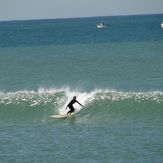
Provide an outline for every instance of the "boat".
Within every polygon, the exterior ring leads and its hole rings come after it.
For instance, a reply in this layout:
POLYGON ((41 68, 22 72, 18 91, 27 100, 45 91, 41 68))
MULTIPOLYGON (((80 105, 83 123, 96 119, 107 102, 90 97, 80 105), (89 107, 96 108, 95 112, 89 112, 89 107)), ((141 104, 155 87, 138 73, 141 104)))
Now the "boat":
POLYGON ((161 28, 163 28, 163 21, 161 24, 161 28))
POLYGON ((106 28, 108 26, 103 23, 99 23, 98 25, 97 23, 97 28, 106 28))

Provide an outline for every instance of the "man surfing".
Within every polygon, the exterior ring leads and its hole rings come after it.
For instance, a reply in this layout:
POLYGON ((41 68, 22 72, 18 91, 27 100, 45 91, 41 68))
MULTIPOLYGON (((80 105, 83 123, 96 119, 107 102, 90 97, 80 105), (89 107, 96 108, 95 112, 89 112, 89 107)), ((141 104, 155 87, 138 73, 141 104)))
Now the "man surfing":
POLYGON ((67 117, 69 114, 70 116, 72 112, 73 113, 75 110, 73 106, 73 104, 77 102, 77 103, 83 107, 83 105, 79 103, 76 99, 76 97, 75 95, 71 101, 70 101, 66 108, 67 110, 67 107, 70 109, 67 113, 67 117))

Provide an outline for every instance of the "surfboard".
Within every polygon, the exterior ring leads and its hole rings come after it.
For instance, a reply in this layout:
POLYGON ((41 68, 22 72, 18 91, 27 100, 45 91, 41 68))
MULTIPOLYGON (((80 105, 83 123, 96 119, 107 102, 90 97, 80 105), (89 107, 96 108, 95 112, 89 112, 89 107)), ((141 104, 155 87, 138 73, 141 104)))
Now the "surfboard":
POLYGON ((64 119, 68 117, 67 115, 53 115, 49 117, 59 119, 64 119))
POLYGON ((75 114, 68 115, 66 114, 62 115, 54 115, 50 116, 51 118, 62 119, 68 118, 73 117, 71 116, 75 114))

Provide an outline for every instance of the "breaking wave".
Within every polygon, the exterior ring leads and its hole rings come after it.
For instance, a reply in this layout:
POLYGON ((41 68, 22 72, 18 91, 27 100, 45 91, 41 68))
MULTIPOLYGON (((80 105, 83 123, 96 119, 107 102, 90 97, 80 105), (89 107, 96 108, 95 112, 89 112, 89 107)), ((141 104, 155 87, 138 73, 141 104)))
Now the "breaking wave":
MULTIPOLYGON (((14 92, 1 92, 0 95, 0 108, 3 106, 13 105, 20 106, 26 106, 31 108, 44 106, 48 107, 53 108, 59 112, 60 114, 64 114, 66 106, 73 96, 77 96, 77 100, 81 103, 86 107, 90 106, 92 107, 96 107, 96 105, 100 106, 101 105, 107 105, 111 104, 114 105, 118 103, 122 105, 130 104, 131 105, 139 104, 144 103, 148 104, 152 103, 157 104, 163 104, 163 92, 156 91, 154 92, 124 92, 112 90, 104 89, 96 89, 90 92, 87 92, 75 90, 71 90, 70 88, 50 89, 44 89, 42 88, 37 91, 28 91, 26 90, 14 92)), ((78 105, 75 105, 76 111, 78 111, 82 108, 78 105)))

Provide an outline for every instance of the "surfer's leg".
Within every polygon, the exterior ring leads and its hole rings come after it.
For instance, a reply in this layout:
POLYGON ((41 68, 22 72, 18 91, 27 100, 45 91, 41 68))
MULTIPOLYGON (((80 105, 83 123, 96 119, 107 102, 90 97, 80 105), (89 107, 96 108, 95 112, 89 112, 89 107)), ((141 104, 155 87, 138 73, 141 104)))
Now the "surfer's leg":
POLYGON ((75 110, 73 106, 69 106, 70 111, 68 111, 67 115, 71 115, 71 112, 72 114, 75 110))

